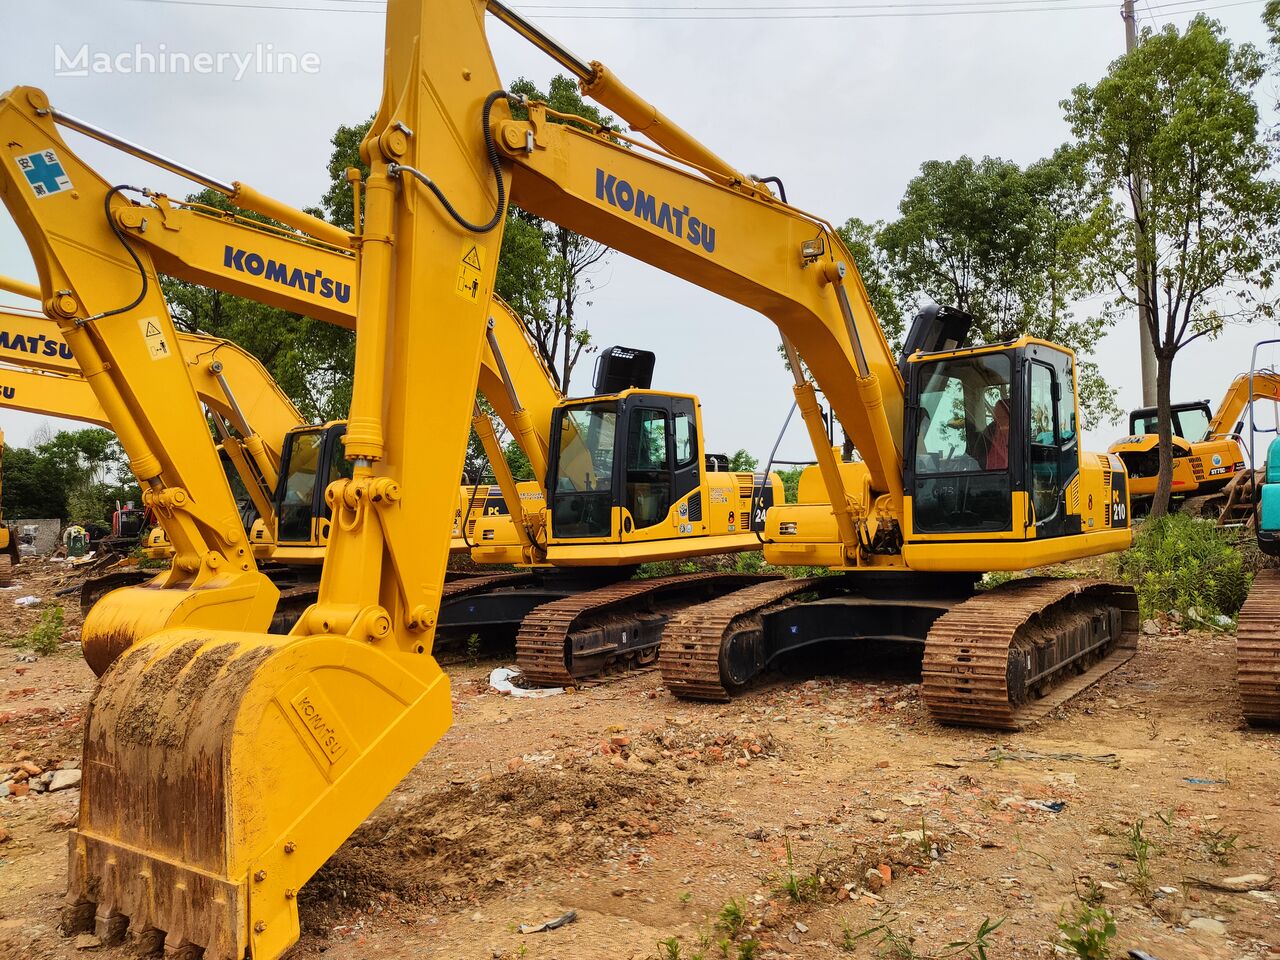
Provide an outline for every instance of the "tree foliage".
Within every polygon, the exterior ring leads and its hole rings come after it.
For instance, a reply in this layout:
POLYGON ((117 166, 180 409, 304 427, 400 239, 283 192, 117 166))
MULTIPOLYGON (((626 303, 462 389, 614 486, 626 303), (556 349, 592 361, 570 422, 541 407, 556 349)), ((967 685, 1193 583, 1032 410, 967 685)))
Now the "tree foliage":
MULTIPOLYGON (((594 350, 588 326, 579 311, 591 305, 590 296, 595 286, 595 275, 611 253, 610 248, 559 225, 513 208, 507 224, 511 241, 504 239, 501 258, 504 264, 512 254, 523 254, 512 261, 508 275, 500 264, 499 293, 515 307, 518 303, 532 334, 557 372, 562 390, 568 392, 572 371, 583 354, 594 350)), ((557 74, 543 93, 531 80, 521 77, 511 84, 511 93, 547 103, 556 112, 584 118, 587 124, 550 117, 552 123, 569 123, 587 130, 612 126, 612 119, 583 99, 574 78, 557 74)), ((527 114, 522 108, 513 108, 513 116, 522 120, 527 114)))
MULTIPOLYGON (((953 306, 974 316, 974 342, 999 342, 1027 333, 1057 342, 1087 357, 1096 347, 1107 325, 1104 317, 1077 317, 1072 304, 1090 293, 1097 274, 1091 269, 1090 222, 1102 198, 1095 184, 1085 178, 1079 152, 1063 146, 1051 156, 1026 167, 995 157, 927 161, 908 185, 896 219, 869 232, 882 254, 879 297, 898 299, 898 318, 932 302, 953 306)), ((1085 425, 1118 417, 1113 392, 1092 363, 1082 359, 1078 367, 1085 425)))
POLYGON ((0 511, 11 520, 23 518, 66 518, 69 522, 98 526, 108 523, 117 501, 140 501, 140 491, 129 472, 123 452, 113 434, 99 427, 34 437, 31 447, 6 447, 4 451, 3 502, 0 511))
POLYGON ((903 302, 886 248, 879 241, 885 226, 884 221, 867 222, 852 216, 836 231, 852 255, 872 306, 886 337, 895 353, 900 353, 905 329, 903 302))
POLYGON ((1150 332, 1156 355, 1161 469, 1152 514, 1159 517, 1167 508, 1171 487, 1170 383, 1175 356, 1195 340, 1218 333, 1225 322, 1246 322, 1273 314, 1273 304, 1261 294, 1271 285, 1278 249, 1280 187, 1266 175, 1271 160, 1260 130, 1254 91, 1264 72, 1261 54, 1250 44, 1232 45, 1217 22, 1198 15, 1182 33, 1171 24, 1159 32, 1145 30, 1134 52, 1116 60, 1098 83, 1077 86, 1063 105, 1086 162, 1087 183, 1114 198, 1101 206, 1091 226, 1099 273, 1114 294, 1108 310, 1112 316, 1139 309, 1138 287, 1145 287, 1146 301, 1140 318, 1150 332))

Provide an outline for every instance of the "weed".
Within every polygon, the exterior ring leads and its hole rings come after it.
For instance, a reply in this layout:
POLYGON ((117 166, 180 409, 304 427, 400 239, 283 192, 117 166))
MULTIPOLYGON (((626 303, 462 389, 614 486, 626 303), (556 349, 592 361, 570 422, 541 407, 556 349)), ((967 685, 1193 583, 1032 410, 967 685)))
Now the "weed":
POLYGON ((54 654, 60 644, 65 627, 63 609, 59 604, 43 610, 39 621, 24 637, 22 645, 30 648, 42 655, 54 654))
POLYGON ((962 957, 972 960, 989 960, 988 950, 994 949, 990 937, 1004 922, 1004 916, 994 922, 989 918, 985 918, 971 939, 949 942, 941 953, 925 956, 914 951, 912 938, 893 929, 892 924, 897 918, 889 914, 882 914, 877 924, 856 933, 845 923, 840 947, 843 952, 852 953, 856 951, 858 942, 879 936, 874 943, 881 955, 897 960, 947 960, 962 957))
POLYGON ((731 899, 723 905, 717 917, 715 928, 727 935, 730 941, 736 937, 746 922, 745 905, 741 900, 731 899))
POLYGON ((685 891, 679 895, 678 899, 680 903, 685 904, 690 904, 692 897, 692 893, 689 891, 685 891))
POLYGON ((946 953, 939 955, 943 958, 963 956, 971 960, 988 960, 988 949, 993 948, 989 938, 1004 922, 1004 916, 993 923, 988 916, 982 922, 973 937, 969 940, 955 941, 948 944, 946 953))
POLYGON ((910 938, 896 932, 891 925, 897 918, 893 914, 885 913, 876 918, 879 922, 856 933, 845 923, 843 930, 843 936, 840 946, 841 950, 848 953, 856 952, 858 942, 865 940, 870 941, 875 938, 874 945, 882 956, 886 956, 899 960, 921 960, 912 948, 910 938))
POLYGON ((1155 847, 1144 832, 1145 821, 1140 819, 1135 821, 1130 832, 1126 837, 1127 848, 1125 856, 1134 862, 1134 871, 1129 883, 1133 890, 1146 900, 1150 898, 1152 889, 1151 858, 1156 852, 1155 847))
POLYGON ((1083 878, 1084 887, 1082 891, 1077 880, 1075 889, 1076 895, 1087 907, 1099 907, 1105 900, 1105 890, 1095 881, 1091 878, 1083 878))
POLYGON ((1194 519, 1180 512, 1142 524, 1131 550, 1119 559, 1120 576, 1135 586, 1143 616, 1147 617, 1173 610, 1185 615, 1194 607, 1201 619, 1218 615, 1235 616, 1247 595, 1257 561, 1245 557, 1242 533, 1217 527, 1214 523, 1194 519))
POLYGON ((1210 830, 1206 829, 1202 834, 1201 843, 1207 853, 1220 865, 1228 865, 1238 849, 1239 836, 1235 834, 1226 834, 1222 828, 1217 828, 1210 830))
POLYGON ((657 960, 682 960, 682 954, 680 942, 675 936, 672 936, 657 942, 657 960))
POLYGON ((1176 818, 1176 808, 1171 808, 1167 811, 1163 812, 1157 812, 1156 816, 1165 827, 1167 836, 1171 836, 1176 818))
POLYGON ((799 875, 795 872, 793 856, 790 840, 785 841, 786 853, 786 872, 778 892, 784 893, 792 902, 797 904, 813 900, 817 894, 820 880, 816 874, 799 875))
POLYGON ((762 553, 758 551, 748 551, 736 555, 734 563, 735 571, 739 573, 751 574, 764 572, 765 564, 762 553))
POLYGON ((517 950, 517 957, 523 958, 527 955, 528 951, 527 945, 522 943, 517 950))
POLYGON ((761 941, 754 939, 749 939, 738 944, 737 951, 737 960, 755 960, 758 951, 761 945, 761 941))
POLYGON ((473 633, 466 639, 466 653, 468 661, 473 664, 478 660, 481 647, 481 641, 478 633, 473 633))
POLYGON ((1105 908, 1082 905, 1077 913, 1068 919, 1060 921, 1058 925, 1065 947, 1079 960, 1106 960, 1110 955, 1109 941, 1115 936, 1117 931, 1114 916, 1105 908))
POLYGON ((920 832, 921 834, 919 844, 921 852, 926 858, 930 856, 931 846, 929 838, 929 833, 927 829, 925 813, 922 810, 920 822, 920 832))

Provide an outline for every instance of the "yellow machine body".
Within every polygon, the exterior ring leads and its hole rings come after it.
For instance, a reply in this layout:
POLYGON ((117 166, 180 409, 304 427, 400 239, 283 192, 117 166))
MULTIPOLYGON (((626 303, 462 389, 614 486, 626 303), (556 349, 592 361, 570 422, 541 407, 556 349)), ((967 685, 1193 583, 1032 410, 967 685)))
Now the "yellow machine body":
MULTIPOLYGON (((1213 493, 1223 489, 1248 465, 1242 437, 1245 414, 1254 402, 1280 400, 1280 376, 1270 371, 1260 371, 1235 377, 1215 410, 1205 401, 1172 404, 1172 495, 1178 498, 1213 493)), ((1158 480, 1159 463, 1157 410, 1143 407, 1130 413, 1130 434, 1112 443, 1107 452, 1119 457, 1124 464, 1132 497, 1144 501, 1154 496, 1158 480)))
MULTIPOLYGON (((539 566, 621 566, 707 554, 759 549, 765 510, 784 496, 776 474, 767 482, 754 474, 707 471, 700 403, 696 396, 630 388, 619 393, 563 402, 555 409, 550 436, 553 452, 545 521, 545 544, 539 566)), ((480 520, 472 555, 478 562, 520 564, 528 561, 511 531, 511 517, 491 516, 480 520)))
MULTIPOLYGON (((776 324, 789 354, 800 412, 812 439, 844 567, 910 562, 910 547, 943 552, 954 544, 928 526, 948 496, 943 485, 920 491, 916 467, 904 470, 904 444, 915 442, 920 371, 936 359, 924 354, 904 382, 848 252, 830 223, 780 202, 767 187, 725 164, 597 65, 582 65, 495 0, 387 0, 383 98, 361 150, 368 167, 355 301, 356 357, 351 409, 343 445, 351 476, 329 483, 324 497, 332 515, 318 599, 285 638, 242 629, 172 627, 138 640, 104 675, 87 720, 80 819, 71 834, 68 927, 112 932, 125 922, 164 933, 172 951, 201 947, 207 960, 275 960, 298 938, 297 890, 437 741, 451 722, 449 686, 432 652, 502 237, 506 200, 760 312, 776 324), (513 120, 484 33, 486 8, 581 75, 587 93, 657 142, 663 154, 628 149, 617 132, 549 122, 546 105, 526 104, 528 120, 513 120), (863 458, 862 470, 845 470, 832 449, 816 398, 818 388, 863 458)), ((47 314, 56 317, 88 380, 101 369, 83 339, 101 326, 115 327, 134 352, 111 370, 111 390, 125 390, 132 374, 160 368, 140 322, 167 316, 154 294, 136 301, 140 274, 100 211, 118 199, 83 166, 64 162, 55 122, 70 123, 39 92, 22 87, 0 98, 0 125, 7 151, 0 188, 36 259, 47 314), (86 271, 114 278, 88 303, 62 261, 76 256, 71 244, 49 241, 89 233, 97 263, 86 271), (101 262, 101 250, 119 250, 115 262, 101 262)), ((124 445, 153 502, 167 505, 188 486, 185 473, 149 462, 183 440, 181 431, 140 447, 131 436, 124 445)), ((1034 497, 1037 472, 1008 466, 970 472, 1011 486, 998 504, 1002 517, 1034 497)), ((236 183, 231 199, 307 232, 307 223, 236 183)), ((1071 495, 1063 465, 1069 438, 1054 431, 1058 494, 1071 495)), ((687 497, 643 507, 665 527, 687 497)), ((1084 530, 1056 534, 1081 556, 1093 551, 1084 530)), ((186 526, 177 525, 175 567, 192 553, 186 526)), ((984 536, 992 554, 1026 549, 1022 542, 984 536)), ((550 497, 548 542, 567 533, 550 497)), ((966 400, 966 416, 989 415, 999 404, 966 400)), ((1038 362, 1035 342, 1010 348, 1020 362, 1038 362)), ((174 421, 199 408, 193 396, 174 409, 174 421)), ((1036 522, 1071 525, 1066 511, 1056 511, 1036 522)), ((118 399, 93 385, 109 415, 118 399)), ((211 442, 200 475, 216 473, 211 442)), ((198 436, 200 420, 192 415, 179 426, 198 436)), ((609 535, 628 519, 609 511, 609 535)), ((1021 396, 1011 375, 1009 399, 1021 396)))
MULTIPOLYGON (((912 416, 916 446, 909 468, 903 507, 905 541, 899 555, 865 551, 857 565, 842 563, 841 546, 820 472, 811 467, 802 474, 799 504, 774 507, 770 512, 764 553, 769 562, 856 569, 859 565, 941 572, 1017 571, 1127 548, 1131 541, 1125 473, 1118 458, 1079 450, 1074 356, 1069 350, 1026 336, 1000 345, 913 355, 908 362, 908 378, 926 366, 934 374, 912 416), (1023 411, 1023 416, 1006 416, 1000 464, 984 463, 997 405, 1023 411)), ((864 463, 841 464, 847 491, 862 512, 869 508, 869 475, 864 463)))

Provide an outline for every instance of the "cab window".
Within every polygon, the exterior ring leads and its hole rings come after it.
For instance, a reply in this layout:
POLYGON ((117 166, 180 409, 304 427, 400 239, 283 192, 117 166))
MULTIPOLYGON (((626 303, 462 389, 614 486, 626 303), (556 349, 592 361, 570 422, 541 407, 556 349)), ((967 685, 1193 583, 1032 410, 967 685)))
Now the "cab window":
POLYGON ((626 505, 637 529, 652 526, 667 517, 671 504, 671 462, 668 441, 668 416, 666 411, 640 408, 631 413, 628 439, 626 495, 626 505))
POLYGON ((685 467, 692 462, 696 454, 696 445, 694 441, 694 422, 691 416, 685 413, 677 413, 674 418, 675 455, 677 468, 685 467))
POLYGON ((918 397, 913 458, 915 481, 912 489, 914 526, 918 532, 969 532, 1011 530, 1011 464, 1013 433, 1012 363, 1008 354, 998 353, 947 359, 921 364, 917 372, 918 397))
POLYGON ((311 540, 316 488, 321 462, 324 434, 322 430, 295 434, 292 439, 286 472, 282 478, 283 488, 278 514, 278 539, 282 542, 306 542, 311 540))

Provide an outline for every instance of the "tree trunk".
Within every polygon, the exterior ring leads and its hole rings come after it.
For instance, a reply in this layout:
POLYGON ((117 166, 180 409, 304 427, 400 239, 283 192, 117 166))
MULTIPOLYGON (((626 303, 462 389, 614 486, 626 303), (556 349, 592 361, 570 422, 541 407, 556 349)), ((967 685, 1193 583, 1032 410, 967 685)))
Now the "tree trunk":
POLYGON ((1159 468, 1157 485, 1150 512, 1151 519, 1158 519, 1168 513, 1172 488, 1172 430, 1170 394, 1171 390, 1171 375, 1174 353, 1165 346, 1156 349, 1157 359, 1156 398, 1158 429, 1159 468))

